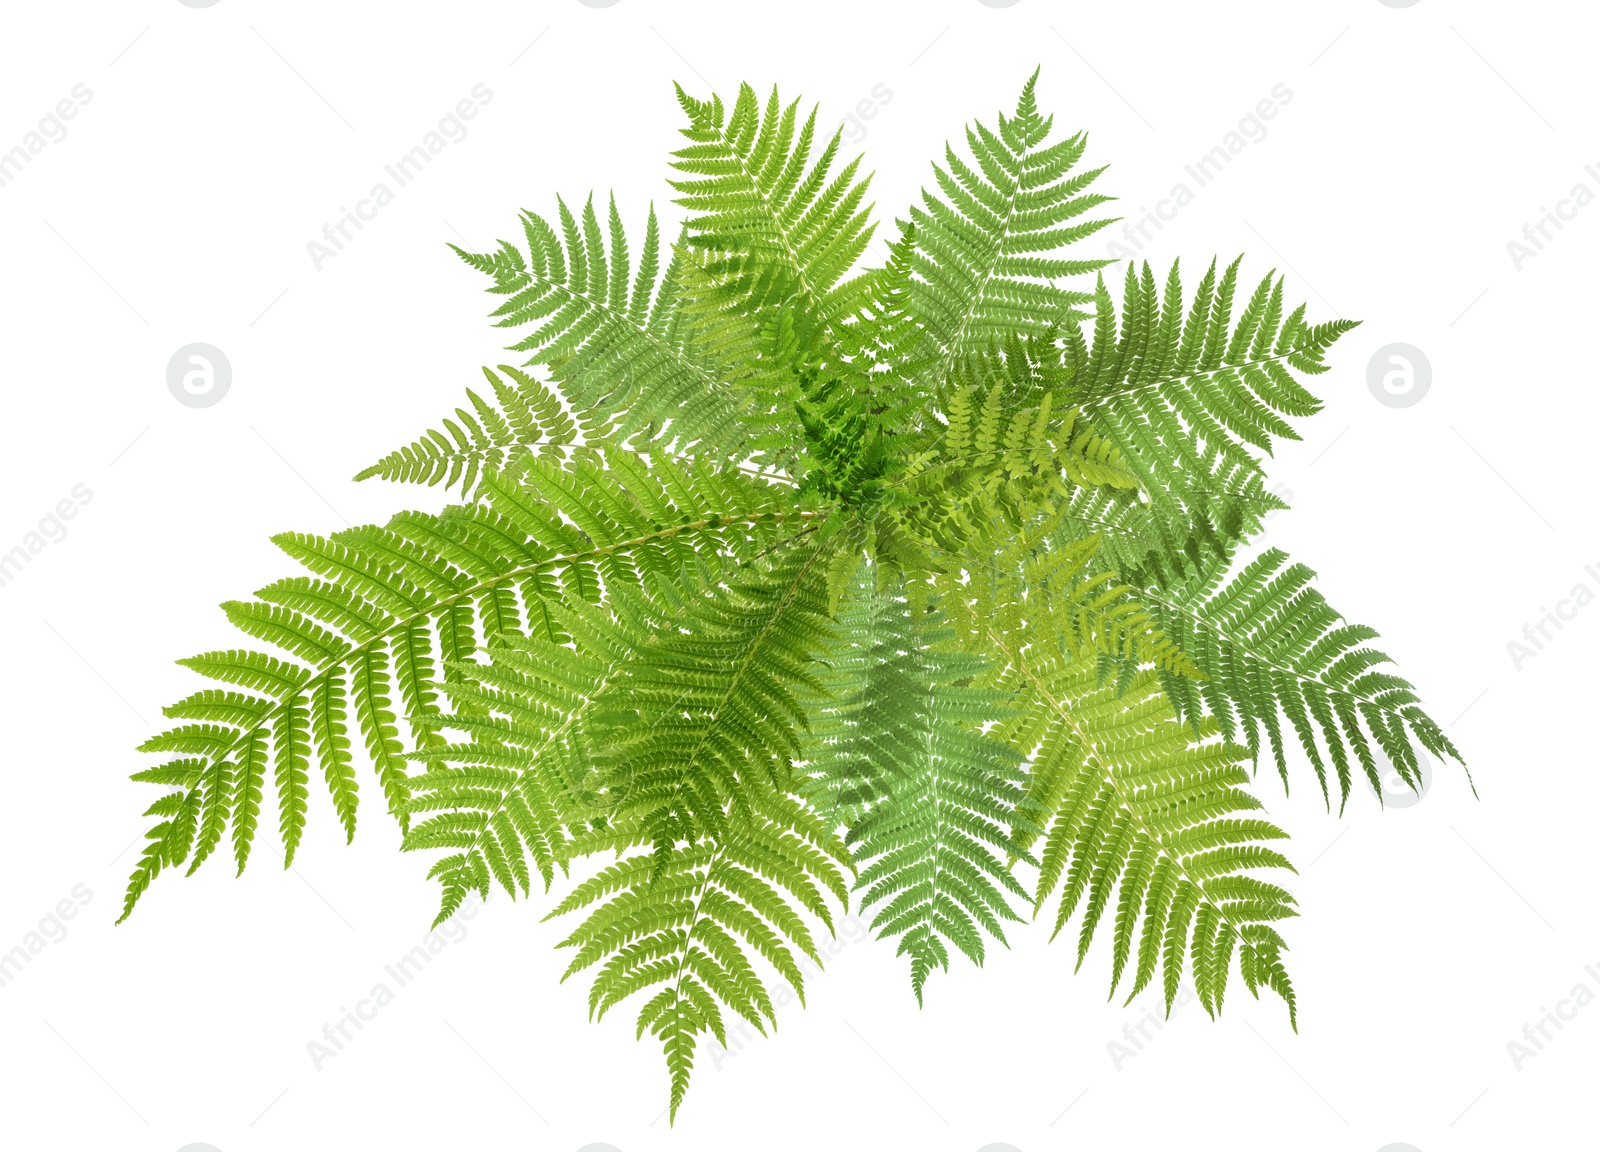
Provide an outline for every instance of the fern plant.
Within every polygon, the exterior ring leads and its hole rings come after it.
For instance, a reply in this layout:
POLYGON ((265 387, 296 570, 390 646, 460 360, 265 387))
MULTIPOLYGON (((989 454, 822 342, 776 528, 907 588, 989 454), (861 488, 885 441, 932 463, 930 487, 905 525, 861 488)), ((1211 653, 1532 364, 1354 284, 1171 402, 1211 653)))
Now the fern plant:
POLYGON ((742 87, 732 105, 678 93, 687 121, 671 184, 684 215, 669 246, 653 209, 632 241, 615 204, 523 216, 523 243, 461 258, 485 275, 523 364, 502 366, 437 428, 358 475, 457 489, 460 503, 322 537, 287 533, 276 541, 304 570, 223 608, 257 647, 213 651, 182 662, 214 682, 165 710, 174 725, 142 746, 165 759, 134 777, 162 788, 122 916, 164 870, 197 868, 227 841, 242 872, 265 818, 293 862, 320 775, 347 840, 355 834, 363 758, 408 850, 425 854, 447 918, 470 892, 550 897, 596 1018, 628 1000, 665 1052, 675 1117, 703 1038, 725 1042, 730 1017, 774 1027, 774 980, 805 996, 803 966, 852 901, 908 961, 915 996, 958 954, 976 962, 1039 914, 1076 937, 1075 968, 1109 934, 1111 992, 1159 982, 1169 1008, 1186 972, 1213 1015, 1234 977, 1297 1008, 1281 929, 1298 909, 1276 876, 1292 868, 1254 785, 1264 755, 1287 789, 1300 754, 1342 811, 1358 771, 1376 785, 1385 759, 1415 787, 1420 753, 1461 757, 1363 627, 1345 623, 1282 552, 1249 544, 1273 508, 1262 461, 1320 406, 1305 386, 1350 322, 1310 323, 1270 273, 1243 299, 1237 260, 1185 290, 1179 272, 1130 266, 1117 294, 1075 245, 1109 223, 1083 134, 1059 138, 1035 102, 1036 73, 1010 116, 969 127, 872 265, 868 181, 800 105, 742 87))

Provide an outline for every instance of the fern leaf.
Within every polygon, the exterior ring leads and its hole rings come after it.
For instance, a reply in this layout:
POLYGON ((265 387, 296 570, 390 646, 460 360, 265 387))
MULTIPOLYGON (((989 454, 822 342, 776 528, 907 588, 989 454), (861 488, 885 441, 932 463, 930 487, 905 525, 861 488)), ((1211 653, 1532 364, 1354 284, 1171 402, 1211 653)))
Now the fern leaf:
MULTIPOLYGON (((255 833, 266 759, 272 757, 281 838, 291 862, 309 813, 309 773, 315 758, 348 836, 354 829, 358 794, 345 727, 349 696, 392 812, 405 824, 409 783, 395 721, 397 709, 408 717, 412 750, 440 748, 440 691, 488 641, 488 631, 523 622, 535 633, 553 619, 544 602, 551 597, 594 598, 602 582, 619 590, 719 569, 722 561, 751 556, 817 515, 795 506, 784 487, 758 483, 737 472, 659 459, 649 464, 623 453, 564 465, 537 458, 523 463, 521 485, 490 475, 480 481, 486 503, 448 509, 443 515, 401 514, 386 528, 366 526, 323 538, 287 533, 277 541, 312 574, 269 586, 258 601, 228 605, 230 619, 253 636, 282 648, 287 658, 256 651, 213 652, 181 662, 204 675, 247 691, 187 699, 176 713, 213 715, 212 723, 185 723, 145 742, 145 751, 195 751, 211 762, 231 758, 240 769, 231 809, 236 862, 242 871, 255 833)), ((176 865, 188 852, 182 827, 164 830, 163 858, 176 865)), ((156 872, 142 862, 129 887, 142 893, 156 872)), ((186 784, 189 805, 201 808, 202 779, 186 784)))
POLYGON ((713 256, 700 273, 737 291, 736 299, 774 306, 793 295, 819 329, 827 333, 863 304, 870 282, 843 280, 872 237, 872 226, 862 205, 870 178, 855 178, 860 159, 849 161, 830 181, 829 174, 840 148, 842 130, 837 130, 815 159, 811 155, 816 129, 816 108, 801 125, 798 101, 783 106, 775 87, 764 108, 750 85, 742 85, 731 110, 717 97, 701 102, 678 88, 679 101, 690 121, 682 131, 689 144, 673 154, 678 202, 690 211, 685 238, 690 247, 713 256))
POLYGON ((473 893, 564 890, 552 915, 578 913, 566 976, 591 973, 590 1015, 637 1002, 637 1029, 662 1043, 675 1119, 702 1042, 747 1024, 765 1033, 820 960, 818 937, 854 887, 877 932, 908 958, 914 995, 958 953, 981 965, 1028 906, 1075 940, 1075 967, 1108 936, 1111 991, 1159 986, 1169 1008, 1186 977, 1215 1017, 1235 976, 1297 1008, 1280 929, 1296 902, 1274 876, 1291 866, 1249 785, 1267 748, 1287 785, 1288 744, 1299 740, 1330 802, 1329 760, 1344 804, 1358 770, 1376 784, 1384 757, 1415 784, 1422 754, 1460 756, 1362 626, 1347 624, 1277 549, 1239 561, 1279 499, 1266 488, 1265 461, 1321 404, 1306 388, 1350 322, 1310 323, 1273 273, 1251 286, 1216 264, 1187 292, 1178 273, 1131 266, 1117 296, 1076 246, 1106 225, 1083 134, 1054 139, 1033 75, 1010 116, 967 128, 965 150, 949 147, 880 267, 861 266, 874 227, 859 159, 841 163, 841 133, 818 138, 817 112, 743 85, 731 104, 677 94, 687 118, 670 185, 687 218, 668 254, 654 212, 630 239, 614 200, 522 215, 523 241, 462 259, 485 274, 525 364, 496 370, 436 427, 359 474, 459 489, 465 503, 332 534, 276 537, 303 570, 223 608, 252 647, 221 648, 181 662, 212 682, 165 709, 170 724, 141 747, 161 758, 134 776, 158 788, 122 918, 166 869, 196 870, 229 839, 237 868, 247 865, 270 784, 287 867, 304 839, 316 774, 348 841, 359 823, 359 742, 410 851, 428 852, 444 921, 473 893))
POLYGON ((1096 285, 1093 342, 1085 343, 1075 328, 1067 330, 1066 352, 1074 381, 1072 396, 1098 430, 1120 447, 1124 460, 1167 521, 1228 525, 1232 541, 1260 527, 1259 517, 1275 505, 1265 490, 1258 452, 1269 454, 1276 439, 1300 439, 1286 418, 1311 416, 1322 406, 1293 375, 1326 372, 1325 353, 1336 338, 1354 324, 1343 320, 1310 328, 1304 321, 1304 305, 1282 318, 1283 281, 1268 274, 1236 321, 1231 312, 1239 264, 1237 260, 1218 279, 1214 262, 1186 310, 1175 263, 1159 300, 1150 266, 1127 269, 1121 324, 1103 280, 1096 285))
POLYGON ((833 932, 827 894, 844 906, 848 896, 843 877, 849 856, 837 838, 799 801, 756 785, 718 826, 718 835, 674 845, 664 858, 654 832, 643 826, 600 834, 575 847, 576 852, 616 851, 620 859, 574 889, 550 916, 588 909, 585 919, 561 944, 576 952, 563 979, 598 965, 590 993, 590 1015, 598 1018, 629 997, 656 990, 639 1010, 638 1033, 649 1031, 662 1043, 670 1075, 670 1114, 674 1120, 688 1086, 699 1036, 709 1034, 726 1046, 725 1008, 764 1033, 778 1021, 759 966, 772 970, 804 1000, 803 960, 821 968, 821 956, 805 917, 807 913, 833 932))
POLYGON ((561 454, 577 442, 579 426, 562 406, 560 396, 547 384, 511 366, 500 365, 500 376, 488 368, 482 369, 498 403, 488 402, 470 389, 466 393, 473 410, 458 407, 455 420, 445 419, 442 430, 433 430, 406 447, 394 451, 354 476, 357 481, 375 476, 392 481, 454 487, 469 495, 484 472, 506 472, 528 456, 561 454))
POLYGON ((1166 678, 1166 688, 1184 716, 1194 722, 1207 710, 1230 740, 1242 733, 1253 761, 1260 759, 1264 735, 1287 790, 1286 736, 1279 716, 1285 717, 1317 774, 1325 802, 1330 801, 1327 773, 1318 735, 1337 774, 1341 811, 1351 792, 1354 761, 1381 795, 1378 755, 1385 757, 1408 783, 1418 788, 1418 747, 1440 758, 1461 756, 1439 726, 1424 711, 1411 683, 1382 668, 1390 659, 1365 643, 1378 635, 1372 629, 1347 623, 1310 584, 1314 574, 1278 549, 1267 549, 1225 581, 1229 566, 1218 564, 1205 578, 1197 575, 1184 584, 1143 591, 1160 625, 1194 661, 1204 679, 1166 678))
POLYGON ((737 806, 754 781, 781 784, 800 750, 797 732, 806 722, 797 695, 816 686, 810 667, 832 635, 826 612, 825 572, 832 546, 814 539, 787 548, 773 560, 771 568, 691 606, 676 631, 664 634, 628 671, 622 693, 607 718, 612 728, 603 755, 604 775, 616 800, 616 817, 646 821, 661 844, 718 835, 728 806, 737 806))
POLYGON ((879 592, 875 574, 863 565, 850 600, 838 618, 847 640, 833 659, 835 674, 824 681, 807 793, 847 817, 862 909, 874 909, 873 926, 881 937, 899 937, 898 953, 910 958, 912 988, 920 1005, 926 980, 933 968, 948 969, 949 944, 980 966, 985 958, 985 933, 1004 944, 1003 921, 1021 922, 1010 901, 1028 896, 1008 867, 1009 858, 1025 854, 1013 837, 1026 793, 1020 755, 981 730, 1001 717, 1006 696, 967 685, 984 668, 983 661, 950 647, 951 631, 932 618, 915 621, 909 604, 894 590, 879 592))
POLYGON ((406 811, 419 818, 406 834, 406 850, 452 849, 455 854, 439 862, 430 873, 444 887, 440 921, 450 916, 464 891, 476 890, 486 897, 491 879, 515 898, 529 893, 533 865, 548 891, 556 866, 566 869, 572 836, 609 810, 602 784, 584 758, 594 717, 614 697, 627 670, 669 631, 676 629, 690 602, 669 603, 619 593, 603 608, 575 599, 548 603, 548 610, 573 647, 538 637, 509 637, 492 651, 490 662, 462 664, 463 678, 445 688, 457 711, 442 723, 469 738, 410 756, 431 761, 428 772, 410 779, 406 811))
MULTIPOLYGON (((692 429, 685 438, 720 444, 721 438, 743 432, 742 399, 728 383, 724 363, 698 346, 680 308, 682 263, 677 255, 661 270, 659 228, 653 208, 648 216, 638 268, 628 289, 630 263, 620 216, 613 200, 608 213, 609 227, 602 233, 591 201, 584 207, 582 225, 563 201, 558 204, 559 231, 533 212, 522 214, 527 254, 505 240, 493 254, 472 254, 456 249, 467 263, 494 278, 490 293, 507 298, 493 314, 499 327, 533 327, 511 349, 529 353, 528 366, 545 366, 584 428, 619 443, 643 431, 650 439, 670 421, 692 429)), ((722 446, 735 452, 737 442, 722 446)))
POLYGON ((272 739, 276 753, 274 781, 279 800, 279 829, 285 852, 285 866, 290 866, 304 830, 308 807, 308 767, 310 756, 309 714, 306 705, 296 698, 277 711, 272 739))
POLYGON ((1090 273, 1110 262, 1105 259, 1067 259, 1058 253, 1110 223, 1110 219, 1083 219, 1084 215, 1111 198, 1087 190, 1104 169, 1075 171, 1088 142, 1083 133, 1049 143, 1053 119, 1039 114, 1035 93, 1038 71, 1025 84, 1013 116, 1000 115, 995 129, 976 123, 966 131, 971 163, 946 146, 945 167, 933 167, 939 193, 924 191, 921 206, 910 209, 916 237, 914 307, 938 353, 931 378, 940 383, 961 360, 1017 334, 1037 335, 1077 315, 1090 295, 1058 286, 1058 279, 1090 273))
POLYGON ((1178 720, 1154 673, 1146 669, 1124 688, 1102 682, 1093 660, 1022 652, 1015 639, 990 630, 990 640, 1005 663, 992 682, 1016 690, 1021 717, 1003 722, 996 731, 1034 759, 1034 799, 1050 816, 1035 899, 1038 907, 1059 891, 1054 931, 1059 934, 1082 908, 1076 962, 1081 966, 1101 917, 1116 897, 1112 994, 1138 946, 1129 1001, 1160 974, 1169 1013, 1186 964, 1209 1014, 1220 1010, 1234 958, 1252 995, 1265 986, 1281 996, 1296 1021, 1296 998, 1280 957, 1286 946, 1275 925, 1296 913, 1290 892, 1255 874, 1262 869, 1293 869, 1282 855, 1261 845, 1287 834, 1254 814, 1262 805, 1245 791, 1244 749, 1213 738, 1214 726, 1204 724, 1199 738, 1178 720))

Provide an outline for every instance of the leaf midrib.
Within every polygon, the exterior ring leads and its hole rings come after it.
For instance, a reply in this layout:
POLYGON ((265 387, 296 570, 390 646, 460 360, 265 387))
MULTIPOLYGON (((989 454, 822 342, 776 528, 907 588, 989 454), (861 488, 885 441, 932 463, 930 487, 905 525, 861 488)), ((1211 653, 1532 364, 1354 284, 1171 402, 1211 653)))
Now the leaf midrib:
POLYGON ((1211 898, 1203 885, 1191 875, 1176 852, 1149 827, 1139 810, 1128 797, 1111 766, 1106 762, 1098 747, 1072 715, 1041 682, 1019 653, 1012 651, 1001 636, 992 628, 984 626, 983 630, 995 645, 1030 683, 1037 694, 1062 720, 1071 731, 1088 758, 1092 760, 1142 834, 1154 844, 1161 855, 1170 861, 1178 874, 1195 888, 1199 899, 1214 908, 1220 919, 1243 947, 1254 949, 1254 945, 1247 939, 1222 905, 1211 898))
MULTIPOLYGON (((801 520, 813 519, 822 513, 803 511, 705 518, 595 549, 555 556, 500 574, 443 598, 407 617, 396 619, 370 639, 350 648, 297 685, 291 693, 279 700, 250 727, 241 730, 232 743, 214 755, 212 762, 229 756, 257 733, 267 729, 283 711, 305 696, 328 677, 380 643, 462 600, 478 595, 503 583, 548 568, 624 550, 687 532, 742 523, 783 522, 791 518, 801 520)), ((199 787, 198 783, 187 790, 191 796, 199 787)))

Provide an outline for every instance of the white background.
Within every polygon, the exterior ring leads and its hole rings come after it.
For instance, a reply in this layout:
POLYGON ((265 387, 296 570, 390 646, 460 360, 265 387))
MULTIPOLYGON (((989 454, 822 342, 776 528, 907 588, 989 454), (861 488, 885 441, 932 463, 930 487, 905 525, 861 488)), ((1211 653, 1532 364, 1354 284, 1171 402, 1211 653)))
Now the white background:
POLYGON ((1588 1006, 1518 1071, 1506 1046, 1600 964, 1594 897, 1594 662, 1600 607, 1589 607, 1518 671, 1506 645, 1600 564, 1593 511, 1595 266, 1600 208, 1587 208, 1519 271, 1505 245, 1600 163, 1592 17, 1569 4, 1143 5, 816 2, 355 4, 121 2, 7 5, 0 33, 0 149, 9 149, 80 82, 93 99, 0 193, 5 368, 0 551, 9 550, 79 483, 93 498, 0 594, 4 767, 0 952, 20 943, 77 884, 93 899, 0 993, 0 1143, 13 1148, 171 1150, 200 1141, 227 1152, 278 1148, 777 1149, 1190 1148, 1339 1150, 1589 1148, 1600 1007, 1588 1006), (329 531, 440 497, 348 477, 446 414, 510 339, 487 324, 483 280, 446 249, 517 237, 516 211, 614 188, 632 230, 651 199, 671 215, 664 163, 681 118, 670 83, 731 94, 741 79, 816 99, 832 124, 880 84, 893 95, 864 126, 880 220, 902 213, 948 137, 1012 104, 1037 63, 1041 103, 1062 128, 1091 130, 1089 157, 1129 217, 1151 206, 1280 82, 1293 100, 1140 254, 1199 270, 1214 252, 1285 271, 1314 318, 1360 317, 1315 385, 1328 407, 1272 466, 1295 508, 1271 522, 1271 539, 1314 568, 1335 607, 1373 625, 1471 763, 1477 799, 1459 770, 1444 770, 1420 804, 1384 811, 1361 789, 1343 818, 1325 813, 1302 763, 1289 801, 1268 771, 1259 792, 1293 832, 1303 918, 1289 925, 1301 1033, 1274 1000, 1252 1001, 1237 982, 1219 1023, 1191 1004, 1119 1068, 1107 1048, 1143 1010, 1105 1002, 1106 942, 1074 977, 1070 945, 1024 927, 982 969, 935 976, 919 1011, 891 946, 851 943, 768 1038, 716 1063, 705 1050, 675 1130, 665 1122, 666 1074, 656 1045, 635 1042, 630 1012, 588 1024, 583 983, 559 985, 561 925, 498 898, 320 1072, 306 1047, 425 933, 437 896, 364 785, 361 834, 347 849, 322 799, 293 874, 275 868, 269 817, 243 880, 219 856, 192 879, 162 876, 128 924, 112 927, 152 789, 126 781, 164 705, 200 684, 173 659, 237 641, 215 606, 294 570, 267 540, 277 530, 329 531), (319 272, 305 247, 480 82, 494 98, 432 165, 319 272), (194 340, 218 345, 233 363, 232 391, 212 409, 182 407, 166 389, 167 358, 194 340), (1396 340, 1418 346, 1433 365, 1432 391, 1410 409, 1380 405, 1365 383, 1371 354, 1396 340))

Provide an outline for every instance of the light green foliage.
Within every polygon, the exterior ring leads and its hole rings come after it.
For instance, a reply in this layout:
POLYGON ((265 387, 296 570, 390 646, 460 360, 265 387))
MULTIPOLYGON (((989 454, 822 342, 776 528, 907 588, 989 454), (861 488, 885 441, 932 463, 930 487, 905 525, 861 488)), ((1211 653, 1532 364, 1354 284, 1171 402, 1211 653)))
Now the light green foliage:
POLYGON ((242 872, 253 841, 270 767, 286 859, 291 863, 307 819, 313 747, 347 837, 354 834, 357 792, 345 729, 350 705, 391 810, 406 823, 411 782, 405 752, 441 747, 439 695, 463 676, 463 664, 507 637, 532 636, 560 643, 567 636, 551 604, 563 598, 597 601, 604 591, 703 577, 721 561, 754 554, 808 514, 784 497, 783 487, 746 484, 733 469, 605 453, 599 448, 564 466, 544 457, 523 460, 517 484, 497 473, 483 478, 480 501, 438 514, 401 513, 385 527, 359 527, 327 538, 285 533, 276 542, 310 572, 263 587, 254 601, 225 604, 231 622, 252 637, 283 649, 289 659, 244 649, 208 653, 182 661, 194 671, 243 691, 204 689, 165 710, 179 725, 144 743, 142 751, 182 754, 139 778, 183 789, 183 802, 154 827, 129 887, 127 910, 159 871, 210 852, 222 823, 232 819, 237 866, 242 872), (207 767, 219 761, 229 764, 230 789, 207 767), (200 815, 200 844, 190 844, 200 815), (401 716, 411 740, 402 742, 401 716))
POLYGON ((579 917, 566 940, 596 1019, 628 1000, 666 1055, 676 1116, 701 1042, 725 1043, 734 1017, 764 1031, 776 1025, 774 987, 802 995, 838 913, 856 905, 908 960, 918 1002, 958 953, 977 964, 1038 913, 1076 936, 1075 967, 1108 935, 1111 990, 1159 985, 1169 1005, 1186 973, 1210 1013, 1220 1012, 1232 976, 1297 1008, 1281 929, 1297 905, 1273 876, 1290 866, 1252 784, 1265 749, 1284 783, 1303 754, 1331 804, 1330 762, 1343 808, 1358 772, 1376 783, 1388 762, 1415 784, 1420 755, 1460 756, 1364 629, 1340 618, 1287 556, 1249 544, 1273 508, 1263 460, 1320 406, 1301 379, 1321 372, 1347 321, 1309 322, 1270 273, 1244 298, 1237 260, 1186 293, 1178 273, 1129 266, 1118 297, 1075 245, 1104 225, 1086 136, 1053 137, 1033 77, 1012 115, 969 127, 873 266, 867 179, 802 106, 743 86, 731 106, 679 93, 686 143, 672 156, 676 244, 666 245, 654 210, 632 240, 613 201, 522 216, 523 242, 463 259, 485 274, 524 366, 503 366, 435 429, 359 474, 459 490, 463 503, 323 536, 284 533, 276 541, 304 570, 223 608, 257 647, 216 650, 182 662, 214 682, 166 710, 174 725, 142 746, 164 759, 134 778, 163 788, 127 892, 125 918, 159 873, 229 850, 241 871, 265 822, 291 863, 316 810, 354 836, 367 764, 409 850, 429 858, 443 917, 493 886, 579 917))
POLYGON ((1182 713, 1194 719, 1208 711, 1231 739, 1241 729, 1254 761, 1260 754, 1263 729, 1279 772, 1288 786, 1284 716, 1316 772, 1325 800, 1329 799, 1326 768, 1317 736, 1337 771, 1340 809, 1351 795, 1353 758, 1376 790, 1381 788, 1377 754, 1383 754, 1411 787, 1419 786, 1416 742, 1435 756, 1460 758, 1454 746, 1424 710, 1410 682, 1382 668, 1390 658, 1365 644, 1378 634, 1371 628, 1346 622, 1310 584, 1314 573, 1273 547, 1262 552, 1224 583, 1230 567, 1219 563, 1180 586, 1147 592, 1155 619, 1190 655, 1203 675, 1193 678, 1168 677, 1164 684, 1182 713))
POLYGON ((1268 987, 1284 998, 1294 1021, 1295 997, 1280 956, 1286 945, 1272 924, 1295 914, 1293 898, 1282 888, 1252 874, 1258 869, 1293 869, 1284 857, 1261 842, 1285 838, 1280 829, 1253 814, 1262 804, 1242 789, 1250 777, 1240 764, 1242 748, 1208 739, 1215 731, 1209 718, 1200 726, 1200 738, 1180 723, 1151 670, 1140 671, 1125 688, 1100 680, 1093 660, 1034 655, 1000 634, 995 645, 1012 657, 995 684, 1013 691, 1023 715, 997 730, 1013 747, 1033 749, 1032 796, 1052 821, 1042 847, 1035 903, 1041 907, 1060 889, 1054 932, 1058 934, 1082 907, 1077 950, 1080 967, 1115 891, 1112 992, 1137 949, 1130 1000, 1154 978, 1159 962, 1169 1011, 1187 958, 1201 1003, 1214 1015, 1220 1010, 1234 957, 1249 990, 1268 987))
MULTIPOLYGON (((375 476, 392 481, 459 486, 470 495, 480 474, 514 471, 526 458, 564 453, 576 443, 579 430, 551 386, 509 365, 501 365, 502 376, 485 367, 483 371, 498 403, 490 403, 470 389, 466 392, 473 409, 458 408, 455 419, 446 418, 442 431, 436 429, 357 474, 357 481, 375 476)), ((597 429, 585 428, 586 439, 596 438, 597 429)))
POLYGON ((588 999, 594 1018, 636 993, 656 989, 639 1010, 637 1033, 649 1031, 662 1042, 671 1076, 671 1109, 674 1116, 684 1097, 699 1037, 706 1032, 727 1047, 724 1006, 762 1031, 776 1024, 773 1002, 756 963, 761 962, 805 1000, 801 958, 819 967, 821 959, 805 913, 833 932, 827 896, 847 902, 843 873, 849 859, 832 830, 796 798, 755 783, 715 835, 689 841, 662 855, 647 827, 626 825, 592 835, 574 845, 578 853, 615 852, 620 859, 574 889, 551 915, 589 909, 586 919, 562 944, 577 951, 564 976, 600 964, 588 999))

